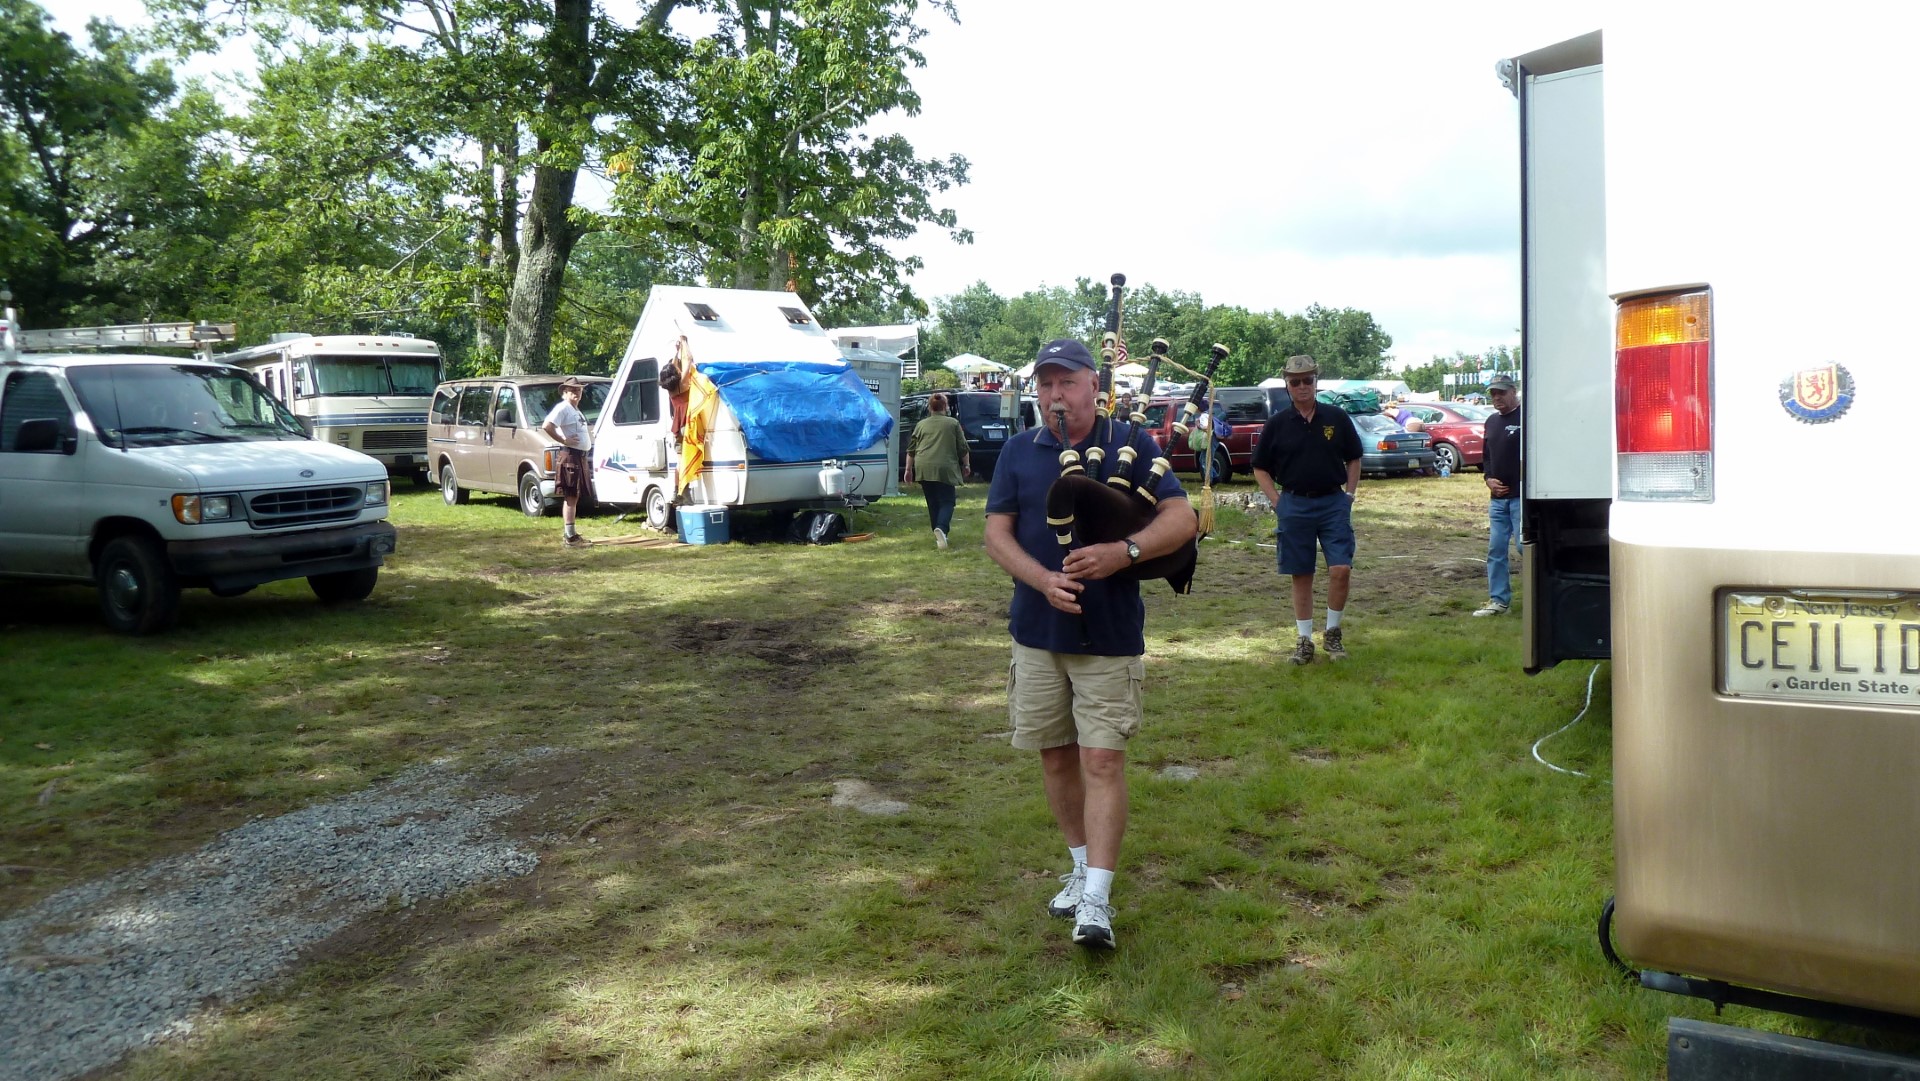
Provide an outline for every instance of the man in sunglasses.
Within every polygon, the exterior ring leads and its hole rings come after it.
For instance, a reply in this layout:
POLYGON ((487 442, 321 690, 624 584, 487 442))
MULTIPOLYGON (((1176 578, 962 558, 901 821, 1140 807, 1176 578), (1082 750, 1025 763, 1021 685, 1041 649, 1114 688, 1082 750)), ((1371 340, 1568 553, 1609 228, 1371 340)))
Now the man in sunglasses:
POLYGON ((1362 449, 1355 425, 1345 410, 1317 401, 1317 364, 1311 356, 1298 355, 1288 358, 1284 370, 1291 407, 1276 412, 1263 427, 1252 457, 1254 477, 1277 514, 1278 572, 1291 578, 1292 605, 1299 640, 1289 659, 1295 666, 1311 663, 1315 653, 1312 613, 1316 550, 1324 553, 1329 573, 1326 628, 1322 640, 1328 659, 1337 662, 1347 658, 1341 625, 1356 545, 1350 515, 1361 472, 1362 449))

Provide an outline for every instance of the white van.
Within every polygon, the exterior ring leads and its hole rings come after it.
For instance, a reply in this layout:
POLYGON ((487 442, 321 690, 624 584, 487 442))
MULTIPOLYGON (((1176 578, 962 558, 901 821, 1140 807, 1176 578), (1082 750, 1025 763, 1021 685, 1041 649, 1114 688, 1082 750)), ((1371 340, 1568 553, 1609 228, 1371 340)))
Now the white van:
POLYGON ((679 340, 685 337, 695 365, 719 384, 721 397, 696 475, 691 478, 679 503, 773 510, 858 506, 884 495, 890 478, 889 441, 896 419, 846 360, 797 295, 786 292, 655 285, 650 294, 593 433, 593 495, 601 503, 644 507, 648 525, 662 530, 672 527, 684 443, 675 434, 670 395, 659 384, 661 367, 672 363, 679 340), (790 378, 811 379, 809 388, 744 419, 738 411, 762 387, 790 378), (809 449, 786 453, 802 443, 809 449))
POLYGON ((147 635, 174 623, 182 587, 206 588, 219 596, 236 596, 264 583, 303 576, 323 603, 355 601, 370 595, 385 557, 395 550, 395 529, 386 520, 390 485, 383 465, 362 453, 309 438, 296 418, 245 372, 226 363, 147 356, 17 354, 7 324, 0 322, 0 577, 90 583, 97 588, 102 616, 115 631, 147 635))
POLYGON ((428 472, 426 429, 428 408, 434 389, 442 379, 442 362, 436 342, 399 335, 330 335, 280 334, 268 343, 223 354, 218 359, 245 369, 300 418, 306 418, 316 439, 357 450, 384 462, 391 474, 426 481, 428 472))
MULTIPOLYGON (((1669 5, 1506 60, 1500 74, 1519 99, 1522 176, 1524 561, 1528 669, 1574 658, 1612 658, 1615 890, 1601 941, 1649 987, 1763 1008, 1866 1021, 1920 1017, 1920 797, 1920 514, 1898 476, 1899 445, 1920 380, 1899 331, 1920 287, 1920 223, 1908 160, 1914 94, 1909 53, 1920 15, 1902 6, 1813 11, 1803 18, 1757 9, 1669 5)), ((1749 1040, 1674 1023, 1672 1047, 1737 1055, 1749 1040)), ((1679 1055, 1669 1055, 1673 1077, 1705 1077, 1679 1055)), ((1813 1060, 1832 1071, 1852 1050, 1813 1060)))

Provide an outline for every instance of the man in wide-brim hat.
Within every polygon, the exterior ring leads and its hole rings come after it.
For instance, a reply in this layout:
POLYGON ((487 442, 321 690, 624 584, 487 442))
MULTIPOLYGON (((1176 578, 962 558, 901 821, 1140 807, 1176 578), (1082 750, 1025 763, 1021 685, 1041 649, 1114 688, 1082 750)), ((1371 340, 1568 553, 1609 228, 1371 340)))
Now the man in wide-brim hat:
POLYGON ((1324 553, 1328 569, 1327 620, 1322 642, 1330 661, 1346 660, 1342 623, 1356 545, 1351 516, 1361 472, 1362 447, 1353 420, 1343 409, 1317 401, 1317 363, 1311 356, 1297 355, 1288 359, 1283 370, 1291 407, 1274 414, 1263 427, 1252 458, 1254 477, 1277 513, 1277 571, 1291 579, 1291 599, 1298 640, 1289 660, 1296 665, 1310 664, 1315 654, 1312 611, 1317 550, 1324 553))

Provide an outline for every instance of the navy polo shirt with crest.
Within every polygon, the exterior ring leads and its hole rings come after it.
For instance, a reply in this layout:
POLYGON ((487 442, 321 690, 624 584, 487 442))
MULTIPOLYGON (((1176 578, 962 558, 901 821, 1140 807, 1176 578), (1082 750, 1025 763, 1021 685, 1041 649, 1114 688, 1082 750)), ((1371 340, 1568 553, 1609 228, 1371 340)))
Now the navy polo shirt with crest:
MULTIPOLYGON (((1077 616, 1055 610, 1040 592, 1016 579, 1009 614, 1009 628, 1013 640, 1028 647, 1062 653, 1107 656, 1137 656, 1144 653, 1144 607, 1137 580, 1085 580, 1078 600, 1084 615, 1077 616)), ((1061 571, 1067 550, 1047 523, 1046 495, 1059 474, 1059 437, 1046 429, 1029 429, 1006 443, 995 467, 987 499, 986 513, 1016 515, 1015 534, 1019 546, 1048 570, 1061 571)), ((1120 448, 1130 442, 1137 454, 1131 474, 1136 484, 1147 480, 1153 459, 1163 455, 1151 435, 1127 422, 1115 420, 1102 444, 1106 455, 1101 479, 1112 477, 1120 448)), ((1169 471, 1154 489, 1158 501, 1186 497, 1179 480, 1169 471)), ((1098 423, 1086 441, 1075 445, 1083 458, 1105 426, 1098 423)))

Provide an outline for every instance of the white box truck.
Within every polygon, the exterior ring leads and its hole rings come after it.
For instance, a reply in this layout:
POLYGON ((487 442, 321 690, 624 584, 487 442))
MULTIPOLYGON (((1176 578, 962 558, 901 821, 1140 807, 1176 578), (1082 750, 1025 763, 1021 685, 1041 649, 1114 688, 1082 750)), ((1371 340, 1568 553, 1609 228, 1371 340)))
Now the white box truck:
MULTIPOLYGON (((1503 61, 1500 75, 1519 100, 1522 172, 1525 460, 1523 547, 1527 669, 1577 658, 1612 658, 1616 883, 1601 943, 1650 987, 1781 1011, 1876 1022, 1920 1016, 1920 635, 1920 515, 1899 474, 1901 436, 1920 387, 1903 322, 1920 293, 1920 208, 1911 179, 1915 8, 1840 5, 1795 14, 1675 5, 1503 61)), ((1877 1053, 1675 1019, 1668 1038, 1671 1077, 1773 1076, 1791 1058, 1819 1077, 1877 1053)), ((1890 1055, 1846 1076, 1915 1076, 1913 1059, 1890 1055)))
MULTIPOLYGON (((103 619, 116 631, 141 635, 164 630, 176 620, 182 587, 206 588, 219 596, 235 596, 267 582, 303 577, 323 603, 357 601, 372 593, 383 559, 395 550, 395 529, 386 520, 390 487, 384 465, 362 453, 309 438, 295 417, 243 370, 218 361, 133 355, 23 352, 43 331, 15 335, 11 310, 0 321, 0 577, 94 585, 103 619)), ((160 345, 145 331, 126 340, 160 345)))
POLYGON ((820 328, 801 298, 790 292, 655 285, 640 317, 592 436, 593 496, 601 503, 643 507, 649 526, 671 529, 677 504, 781 511, 854 507, 884 496, 890 478, 889 437, 897 419, 843 357, 836 342, 820 328), (720 392, 716 410, 699 444, 702 458, 684 486, 680 484, 686 439, 677 426, 670 393, 660 385, 660 370, 673 362, 682 339, 696 369, 720 392))

